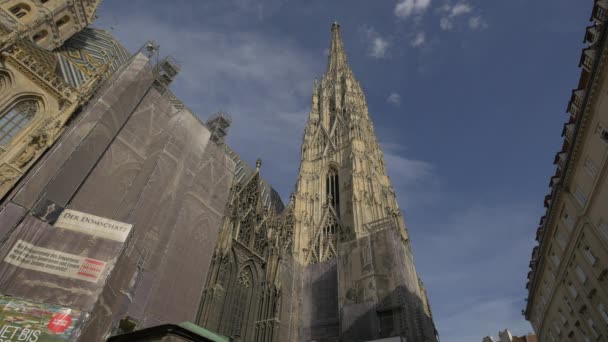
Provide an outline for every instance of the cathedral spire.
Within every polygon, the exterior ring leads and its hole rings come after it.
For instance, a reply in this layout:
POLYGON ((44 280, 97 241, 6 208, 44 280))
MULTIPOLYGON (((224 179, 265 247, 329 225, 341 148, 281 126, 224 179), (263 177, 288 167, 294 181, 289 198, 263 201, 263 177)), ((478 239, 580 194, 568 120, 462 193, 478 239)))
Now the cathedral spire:
POLYGON ((348 66, 346 56, 341 38, 340 27, 339 23, 335 20, 331 29, 332 33, 332 37, 329 54, 328 72, 334 71, 335 72, 340 70, 348 66))

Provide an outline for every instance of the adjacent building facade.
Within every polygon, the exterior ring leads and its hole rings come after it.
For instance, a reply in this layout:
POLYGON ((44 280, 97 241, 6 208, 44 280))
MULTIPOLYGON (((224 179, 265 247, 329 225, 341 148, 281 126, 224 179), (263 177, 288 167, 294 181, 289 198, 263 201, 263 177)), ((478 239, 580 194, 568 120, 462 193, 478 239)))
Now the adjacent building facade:
MULTIPOLYGON (((497 342, 537 342, 537 339, 535 335, 531 334, 526 335, 522 336, 513 336, 509 330, 506 329, 502 331, 499 331, 498 335, 499 337, 497 342)), ((482 342, 493 342, 496 340, 491 336, 487 336, 482 339, 482 342)))
POLYGON ((568 107, 569 116, 562 133, 564 138, 562 149, 555 156, 556 172, 550 181, 551 192, 545 198, 546 214, 541 218, 537 232, 538 246, 533 249, 527 287, 529 294, 524 315, 531 323, 540 341, 603 341, 608 339, 608 182, 606 175, 606 165, 608 154, 608 73, 606 69, 607 47, 606 25, 608 17, 608 1, 595 0, 591 15, 592 25, 586 29, 584 40, 587 46, 583 51, 580 62, 581 74, 578 85, 573 91, 568 107))

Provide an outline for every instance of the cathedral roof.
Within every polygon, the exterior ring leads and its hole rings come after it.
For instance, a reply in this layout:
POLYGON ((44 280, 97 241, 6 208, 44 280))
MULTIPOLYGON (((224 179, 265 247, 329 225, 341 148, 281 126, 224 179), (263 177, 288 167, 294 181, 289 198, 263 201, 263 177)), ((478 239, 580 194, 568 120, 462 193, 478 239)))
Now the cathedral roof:
POLYGON ((102 66, 109 63, 109 72, 110 74, 131 57, 131 54, 108 32, 100 29, 86 28, 69 39, 59 48, 55 51, 59 61, 59 68, 62 75, 69 84, 76 88, 85 82, 102 66))
MULTIPOLYGON (((227 144, 223 144, 226 153, 235 163, 235 172, 234 176, 237 181, 243 185, 249 181, 257 171, 248 164, 231 148, 227 144)), ((262 198, 262 204, 266 207, 273 207, 277 213, 282 212, 285 206, 277 191, 264 179, 260 177, 261 194, 262 198)))

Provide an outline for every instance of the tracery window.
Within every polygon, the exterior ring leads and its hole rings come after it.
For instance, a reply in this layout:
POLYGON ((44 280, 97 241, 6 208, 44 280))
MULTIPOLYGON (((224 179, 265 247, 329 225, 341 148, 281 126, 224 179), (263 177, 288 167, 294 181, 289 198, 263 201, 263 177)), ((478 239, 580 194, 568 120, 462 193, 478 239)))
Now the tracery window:
POLYGON ((28 14, 31 10, 31 9, 28 5, 21 3, 10 8, 9 10, 12 14, 18 18, 22 18, 28 14))
POLYGON ((339 182, 338 173, 335 168, 331 167, 328 172, 326 179, 326 195, 328 199, 329 203, 335 210, 337 215, 339 215, 339 182))
POLYGON ((15 135, 17 135, 31 120, 38 111, 38 103, 34 100, 25 100, 15 103, 0 119, 0 145, 5 145, 9 143, 15 135))
POLYGON ((245 332, 243 328, 243 323, 246 322, 245 316, 247 315, 253 287, 253 279, 251 269, 248 267, 242 269, 238 276, 235 290, 234 299, 230 324, 231 330, 231 336, 239 335, 243 337, 245 332))

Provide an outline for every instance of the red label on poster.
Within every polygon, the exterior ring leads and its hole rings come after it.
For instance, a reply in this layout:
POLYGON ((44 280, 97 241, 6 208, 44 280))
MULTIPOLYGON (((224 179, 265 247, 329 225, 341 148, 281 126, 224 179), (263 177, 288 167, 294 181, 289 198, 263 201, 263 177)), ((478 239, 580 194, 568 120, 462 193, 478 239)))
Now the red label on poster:
POLYGON ((69 327, 70 327, 72 320, 70 313, 58 313, 53 316, 50 321, 48 325, 49 330, 56 333, 60 333, 64 331, 69 327))

